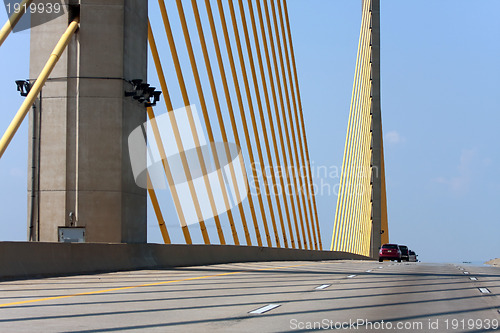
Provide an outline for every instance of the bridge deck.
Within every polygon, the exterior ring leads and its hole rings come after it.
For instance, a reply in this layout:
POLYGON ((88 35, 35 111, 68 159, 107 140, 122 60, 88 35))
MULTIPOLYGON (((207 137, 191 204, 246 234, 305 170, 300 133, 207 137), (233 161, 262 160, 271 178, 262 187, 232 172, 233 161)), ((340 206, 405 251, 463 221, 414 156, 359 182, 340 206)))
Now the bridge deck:
MULTIPOLYGON (((41 328, 45 331, 71 331, 75 332, 143 330, 152 331, 184 331, 273 332, 306 328, 310 322, 334 323, 362 320, 391 322, 393 326, 400 322, 423 326, 421 331, 433 331, 428 326, 437 322, 440 328, 434 331, 446 331, 446 319, 451 332, 452 323, 467 324, 468 319, 475 319, 474 325, 486 325, 487 321, 499 320, 500 296, 500 268, 413 263, 394 264, 363 261, 325 261, 321 262, 280 262, 229 264, 161 270, 149 270, 4 282, 0 283, 0 331, 32 332, 34 328, 41 328), (249 313, 270 304, 281 305, 262 314, 249 313), (490 294, 481 293, 479 287, 489 288, 490 294), (477 277, 478 281, 472 281, 469 277, 477 277)), ((419 326, 414 326, 408 331, 419 331, 419 326)))

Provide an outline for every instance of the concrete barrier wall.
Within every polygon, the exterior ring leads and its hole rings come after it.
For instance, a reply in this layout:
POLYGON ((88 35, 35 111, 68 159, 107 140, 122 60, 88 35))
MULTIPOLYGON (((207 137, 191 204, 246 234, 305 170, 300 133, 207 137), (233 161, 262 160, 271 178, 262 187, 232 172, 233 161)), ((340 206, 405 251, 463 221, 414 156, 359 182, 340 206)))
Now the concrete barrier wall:
POLYGON ((371 258, 343 252, 319 251, 248 246, 216 245, 193 245, 133 244, 77 243, 0 242, 0 279, 11 279, 42 276, 50 276, 130 270, 204 265, 243 262, 268 261, 292 261, 339 260, 343 259, 358 260, 372 260, 371 258))

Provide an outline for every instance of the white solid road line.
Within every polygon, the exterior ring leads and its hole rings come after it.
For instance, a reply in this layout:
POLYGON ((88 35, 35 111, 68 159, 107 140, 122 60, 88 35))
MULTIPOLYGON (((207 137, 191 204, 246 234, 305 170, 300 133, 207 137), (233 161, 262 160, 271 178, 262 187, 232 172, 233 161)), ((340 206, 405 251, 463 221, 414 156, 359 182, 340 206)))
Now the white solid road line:
POLYGON ((321 285, 315 288, 315 290, 321 290, 326 288, 330 286, 330 284, 325 284, 321 285))
POLYGON ((470 277, 470 280, 474 281, 478 281, 479 280, 475 277, 470 277))
POLYGON ((250 312, 248 313, 253 314, 262 314, 269 311, 274 309, 280 306, 282 304, 269 304, 265 306, 257 309, 250 312))
POLYGON ((357 276, 353 274, 354 275, 348 275, 347 278, 353 278, 357 276))
POLYGON ((489 294, 491 293, 489 289, 487 288, 477 288, 479 289, 481 293, 489 294))

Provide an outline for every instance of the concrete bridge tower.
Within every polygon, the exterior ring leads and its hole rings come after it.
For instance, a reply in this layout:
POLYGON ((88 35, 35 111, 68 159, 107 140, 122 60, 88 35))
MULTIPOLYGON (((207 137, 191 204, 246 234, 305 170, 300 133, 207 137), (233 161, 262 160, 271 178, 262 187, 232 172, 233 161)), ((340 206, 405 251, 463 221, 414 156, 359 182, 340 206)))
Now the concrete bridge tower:
POLYGON ((28 193, 28 227, 29 239, 33 241, 68 241, 146 243, 146 190, 138 187, 135 183, 131 169, 127 144, 128 136, 134 128, 146 121, 145 106, 130 97, 125 97, 125 91, 133 89, 129 81, 135 79, 147 80, 147 0, 64 0, 65 15, 37 26, 36 20, 44 20, 43 14, 32 17, 30 68, 30 79, 36 79, 52 50, 74 16, 80 15, 80 28, 72 39, 44 87, 30 115, 30 145, 28 193))

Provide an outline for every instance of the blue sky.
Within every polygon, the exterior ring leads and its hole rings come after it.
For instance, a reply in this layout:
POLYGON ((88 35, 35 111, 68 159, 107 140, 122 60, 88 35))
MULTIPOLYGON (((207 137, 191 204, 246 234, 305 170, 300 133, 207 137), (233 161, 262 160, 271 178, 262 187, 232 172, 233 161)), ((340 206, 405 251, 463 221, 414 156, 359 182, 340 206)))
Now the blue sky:
MULTIPOLYGON (((390 237, 391 242, 406 244, 417 252, 424 261, 483 261, 500 256, 499 228, 500 216, 497 211, 500 187, 498 172, 500 153, 497 127, 500 120, 499 82, 500 72, 500 22, 496 14, 500 11, 500 2, 493 0, 463 1, 433 0, 413 2, 394 0, 381 0, 381 54, 382 104, 390 237)), ((325 166, 332 170, 341 166, 350 100, 360 22, 361 1, 345 0, 288 0, 290 15, 311 158, 314 167, 325 166)), ((0 162, 0 240, 26 240, 27 123, 24 123, 0 162)), ((1 103, 0 130, 2 134, 23 100, 15 90, 14 80, 27 78, 29 63, 29 31, 12 34, 0 49, 0 99, 1 103)), ((317 197, 323 244, 326 249, 330 242, 337 196, 324 193, 317 197)), ((162 242, 151 209, 148 221, 149 242, 162 242)), ((151 1, 151 19, 159 22, 155 1, 151 1)), ((322 180, 333 186, 339 182, 333 174, 322 180)), ((175 214, 171 205, 166 203, 164 214, 175 214)), ((6 14, 1 12, 0 21, 6 21, 6 14)), ((150 70, 150 80, 154 83, 154 72, 150 70)))

